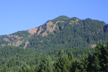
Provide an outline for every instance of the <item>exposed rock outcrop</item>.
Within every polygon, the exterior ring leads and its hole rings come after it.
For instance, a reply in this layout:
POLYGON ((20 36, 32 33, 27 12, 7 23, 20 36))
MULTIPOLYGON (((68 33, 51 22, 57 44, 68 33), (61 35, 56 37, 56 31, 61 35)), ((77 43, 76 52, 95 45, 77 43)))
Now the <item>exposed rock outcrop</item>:
POLYGON ((46 29, 47 27, 46 31, 53 32, 53 29, 50 27, 54 24, 52 23, 54 22, 50 21, 46 23, 46 29))
MULTIPOLYGON (((46 23, 46 31, 51 32, 53 32, 55 30, 56 26, 57 25, 52 23, 54 22, 50 21, 46 23)), ((59 21, 58 20, 58 22, 59 22, 59 21)))
POLYGON ((94 48, 96 47, 96 44, 92 44, 91 47, 94 48))
MULTIPOLYGON (((5 41, 9 43, 6 45, 9 45, 12 46, 10 45, 14 46, 18 46, 23 43, 24 40, 23 37, 19 37, 18 35, 7 35, 7 37, 3 38, 3 41, 5 41)), ((1 46, 7 46, 3 44, 2 44, 1 46)))
POLYGON ((5 37, 6 38, 3 38, 4 41, 9 42, 11 41, 9 39, 5 37))
POLYGON ((41 27, 40 27, 37 33, 37 35, 41 35, 40 34, 44 29, 41 27))
MULTIPOLYGON (((57 25, 52 22, 53 21, 48 21, 46 24, 46 30, 43 29, 41 25, 39 28, 35 28, 28 31, 28 33, 32 34, 37 33, 37 35, 40 35, 41 34, 42 38, 43 37, 48 35, 48 32, 53 32, 55 29, 57 25), (43 31, 42 35, 41 33, 43 31)), ((55 23, 61 22, 65 22, 63 21, 58 21, 55 23)))
POLYGON ((32 34, 37 33, 38 28, 36 28, 29 30, 28 33, 32 34))
POLYGON ((13 41, 12 46, 18 46, 24 42, 20 40, 14 42, 13 41))
POLYGON ((42 33, 42 37, 44 37, 48 35, 49 34, 45 31, 46 32, 42 33))
POLYGON ((29 41, 27 40, 24 47, 23 48, 25 49, 29 43, 29 41))
POLYGON ((32 29, 27 32, 31 34, 37 33, 38 36, 44 29, 42 27, 41 25, 41 27, 32 29))

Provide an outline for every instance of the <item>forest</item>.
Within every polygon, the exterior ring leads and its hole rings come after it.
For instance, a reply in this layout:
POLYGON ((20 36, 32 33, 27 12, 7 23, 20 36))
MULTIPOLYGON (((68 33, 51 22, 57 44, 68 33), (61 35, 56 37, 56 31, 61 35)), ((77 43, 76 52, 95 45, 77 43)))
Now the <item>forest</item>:
POLYGON ((23 31, 19 31, 9 35, 4 35, 0 36, 0 72, 108 72, 108 24, 102 21, 94 20, 88 18, 84 20, 81 20, 75 17, 71 18, 65 16, 61 16, 51 20, 47 21, 46 23, 36 28, 38 30, 34 32, 36 33, 31 34, 30 35, 29 30, 23 31), (93 47, 91 46, 96 45, 93 47))
POLYGON ((52 51, 47 51, 42 53, 36 52, 32 50, 28 49, 25 49, 18 47, 7 46, 0 48, 0 72, 101 72, 107 72, 108 70, 108 40, 105 46, 103 45, 101 39, 95 48, 75 48, 61 49, 56 50, 52 51))

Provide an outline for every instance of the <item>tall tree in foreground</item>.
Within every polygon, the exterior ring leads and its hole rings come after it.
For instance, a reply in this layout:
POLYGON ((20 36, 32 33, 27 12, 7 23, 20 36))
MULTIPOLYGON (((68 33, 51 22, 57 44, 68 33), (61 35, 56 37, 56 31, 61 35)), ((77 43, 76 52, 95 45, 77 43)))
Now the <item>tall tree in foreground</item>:
POLYGON ((39 70, 37 71, 42 72, 53 72, 53 68, 54 70, 53 65, 53 64, 51 59, 49 55, 48 57, 43 58, 39 66, 39 70))
POLYGON ((103 62, 104 68, 104 70, 107 72, 108 72, 108 41, 107 41, 105 50, 106 50, 105 56, 106 58, 104 64, 103 62))
POLYGON ((90 55, 89 54, 88 58, 84 58, 80 61, 82 62, 78 62, 80 63, 78 64, 75 71, 78 72, 76 71, 87 72, 101 72, 99 71, 104 72, 104 71, 107 72, 108 70, 108 43, 106 44, 106 48, 104 47, 101 41, 100 40, 97 46, 96 45, 95 51, 93 55, 94 56, 90 55))
POLYGON ((95 70, 96 72, 99 71, 103 71, 104 69, 104 65, 103 64, 105 60, 105 49, 101 41, 98 42, 100 43, 96 46, 94 55, 93 56, 94 62, 93 60, 92 66, 94 71, 95 70))
POLYGON ((72 61, 73 56, 70 54, 69 59, 67 54, 66 53, 65 55, 63 50, 62 49, 61 54, 59 57, 57 62, 56 62, 54 66, 55 66, 55 72, 70 72, 72 65, 73 61, 72 63, 73 59, 72 61))

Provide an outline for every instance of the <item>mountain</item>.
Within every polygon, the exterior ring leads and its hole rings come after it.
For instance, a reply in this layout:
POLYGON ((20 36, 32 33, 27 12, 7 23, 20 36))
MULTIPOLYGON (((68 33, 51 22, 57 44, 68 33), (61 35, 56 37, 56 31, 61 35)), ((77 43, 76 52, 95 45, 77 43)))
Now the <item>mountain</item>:
POLYGON ((49 20, 44 24, 38 27, 34 28, 30 30, 23 31, 19 31, 15 33, 8 35, 6 35, 0 36, 0 45, 1 47, 9 45, 12 46, 17 46, 25 48, 33 48, 39 50, 52 49, 50 50, 57 49, 69 48, 78 47, 82 48, 85 47, 92 47, 94 48, 100 39, 102 40, 104 44, 105 44, 108 39, 108 26, 105 22, 97 20, 93 20, 89 18, 88 18, 84 20, 79 19, 75 17, 71 18, 70 18, 66 16, 60 16, 52 20, 49 20))
MULTIPOLYGON (((52 20, 49 20, 44 24, 38 27, 31 29, 32 30, 19 31, 9 35, 4 35, 0 36, 0 72, 25 72, 38 72, 51 69, 51 68, 54 69, 54 72, 60 72, 59 70, 67 72, 71 72, 66 70, 68 70, 68 68, 73 71, 78 72, 89 70, 93 70, 97 69, 99 65, 103 65, 99 67, 103 67, 102 68, 105 66, 106 67, 102 70, 106 70, 107 69, 107 65, 108 47, 108 41, 105 47, 102 45, 105 44, 108 39, 108 24, 105 23, 105 22, 97 20, 93 20, 89 18, 82 20, 76 17, 70 18, 66 16, 60 16, 52 20), (98 42, 101 38, 101 40, 98 44, 98 42), (102 40, 103 44, 101 42, 102 40), (104 62, 105 60, 105 64, 104 62)), ((46 71, 44 72, 49 72, 47 71, 46 71)))

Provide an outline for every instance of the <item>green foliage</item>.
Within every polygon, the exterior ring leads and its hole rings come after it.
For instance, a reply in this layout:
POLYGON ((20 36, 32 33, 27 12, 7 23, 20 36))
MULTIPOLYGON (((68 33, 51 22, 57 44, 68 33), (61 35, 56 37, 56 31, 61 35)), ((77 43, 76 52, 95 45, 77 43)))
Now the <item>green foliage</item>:
MULTIPOLYGON (((35 49, 40 51, 41 50, 48 50, 61 49, 78 47, 81 48, 90 48, 92 44, 98 44, 98 42, 101 38, 102 42, 103 43, 105 44, 108 39, 108 28, 107 24, 106 26, 104 22, 96 20, 88 19, 90 18, 83 20, 81 20, 75 17, 71 18, 65 17, 66 16, 61 16, 57 18, 52 20, 52 21, 55 25, 56 21, 65 21, 63 22, 58 22, 57 25, 56 23, 57 27, 53 33, 48 33, 48 36, 43 37, 39 36, 36 35, 36 34, 29 39, 30 44, 29 42, 28 47, 29 48, 35 48, 35 49), (71 25, 70 22, 73 22, 71 25)), ((43 27, 46 27, 44 24, 43 27)))
POLYGON ((28 31, 19 31, 11 34, 12 35, 17 35, 21 37, 25 37, 31 34, 28 33, 28 31))
MULTIPOLYGON (((60 16, 56 18, 50 21, 52 21, 56 26, 56 28, 52 33, 48 32, 48 36, 43 37, 40 35, 39 36, 35 33, 34 35, 31 35, 27 32, 29 31, 19 31, 15 33, 11 34, 12 35, 18 35, 19 37, 23 37, 24 41, 23 42, 20 46, 20 47, 24 47, 26 41, 28 40, 29 41, 29 45, 28 43, 27 48, 34 48, 39 51, 40 51, 59 49, 71 48, 78 47, 83 48, 87 47, 87 48, 89 47, 90 48, 92 44, 98 44, 98 42, 101 38, 103 44, 105 44, 108 39, 108 25, 104 24, 106 23, 101 21, 95 20, 93 20, 88 18, 84 20, 81 20, 75 17, 71 18, 70 18, 66 16, 60 16), (56 25, 55 23, 58 21, 65 21, 63 22, 58 22, 56 25)), ((9 42, 4 41, 3 38, 7 37, 5 34, 4 36, 0 36, 0 44, 4 44, 8 45, 9 42)), ((46 31, 47 33, 46 28, 47 30, 47 27, 45 23, 43 26, 42 24, 42 28, 45 29, 40 33, 41 34, 46 31)), ((10 40, 11 41, 12 41, 11 37, 10 40)))
POLYGON ((39 72, 53 72, 54 69, 52 61, 50 57, 49 56, 42 59, 40 64, 39 67, 39 72))
MULTIPOLYGON (((49 31, 48 36, 42 37, 39 35, 38 37, 37 34, 31 35, 26 31, 21 31, 11 34, 13 35, 17 35, 24 38, 24 43, 21 44, 20 47, 8 46, 1 47, 0 50, 0 72, 108 72, 108 41, 105 47, 104 45, 108 39, 108 25, 105 25, 105 23, 101 21, 88 19, 84 20, 81 20, 75 17, 73 18, 69 18, 65 16, 61 16, 57 18, 52 20, 52 21, 55 25, 56 21, 65 21, 63 22, 59 22, 56 24, 57 26, 56 30, 52 33, 50 33, 49 31), (28 47, 25 49, 23 49, 26 40, 30 41, 29 42, 28 47), (96 44, 98 45, 94 48, 91 48, 90 44, 96 44), (98 41, 100 40, 101 38, 101 41, 98 41)), ((7 45, 9 42, 4 41, 3 38, 7 37, 7 35, 3 35, 5 36, 0 36, 0 44, 5 44, 7 45)), ((42 27, 46 30, 46 26, 45 23, 42 27)), ((12 41, 12 39, 9 40, 12 41)))
MULTIPOLYGON (((46 51, 42 53, 39 53, 35 51, 28 49, 24 49, 20 47, 9 46, 5 46, 5 47, 0 48, 0 67, 1 65, 0 69, 1 71, 3 70, 3 66, 6 66, 7 70, 7 72, 15 72, 13 71, 18 72, 20 69, 20 71, 24 71, 22 70, 23 68, 25 72, 26 71, 32 70, 36 72, 49 71, 49 72, 53 71, 51 72, 55 71, 55 67, 59 67, 57 66, 54 65, 60 65, 56 63, 58 63, 62 64, 64 62, 60 62, 64 60, 65 61, 68 61, 66 62, 65 62, 64 67, 63 65, 64 70, 69 71, 73 71, 75 70, 75 66, 74 62, 76 61, 80 61, 80 59, 84 56, 86 56, 87 57, 89 53, 88 54, 89 50, 92 52, 94 52, 94 48, 93 50, 90 48, 82 48, 84 49, 79 48, 75 48, 65 49, 61 51, 61 49, 56 50, 52 51, 46 51), (27 68, 25 68, 26 66, 24 65, 27 65, 27 68)), ((58 71, 59 68, 56 70, 58 71)))
POLYGON ((24 64, 19 71, 20 72, 35 72, 33 68, 31 68, 28 66, 24 64))
POLYGON ((55 72, 70 72, 70 67, 73 65, 71 65, 74 61, 73 62, 74 58, 70 56, 73 56, 71 55, 70 54, 68 59, 68 55, 63 53, 65 52, 62 50, 57 62, 55 64, 55 72))
MULTIPOLYGON (((84 58, 83 61, 81 61, 81 63, 79 63, 80 67, 77 66, 76 71, 81 70, 81 72, 85 71, 84 72, 107 72, 108 71, 108 69, 107 69, 108 66, 107 65, 108 64, 108 61, 106 61, 107 60, 107 56, 108 56, 107 52, 108 53, 108 51, 107 51, 107 45, 106 45, 106 47, 104 47, 101 41, 99 41, 98 45, 97 45, 94 53, 93 56, 88 56, 88 58, 84 58)), ((107 44, 108 44, 108 43, 107 44)))
POLYGON ((56 21, 63 21, 70 20, 70 18, 66 16, 60 16, 52 20, 54 24, 56 21))
MULTIPOLYGON (((99 42, 95 49, 95 53, 94 50, 90 50, 90 48, 82 48, 84 49, 78 48, 66 49, 51 51, 44 52, 43 54, 35 54, 35 52, 31 51, 30 53, 30 49, 28 52, 27 51, 26 49, 17 48, 9 46, 9 48, 7 45, 5 49, 7 49, 7 48, 12 50, 12 51, 16 50, 17 53, 18 50, 22 50, 24 52, 19 51, 19 55, 20 53, 22 57, 23 57, 21 61, 21 57, 20 59, 19 56, 13 55, 13 57, 9 58, 11 56, 7 55, 9 50, 8 49, 6 53, 3 52, 3 49, 5 48, 1 48, 1 50, 5 57, 3 58, 3 55, 1 60, 0 58, 0 71, 5 72, 10 72, 8 71, 15 72, 13 71, 18 72, 79 72, 77 71, 82 72, 107 72, 108 70, 108 41, 106 45, 107 46, 103 46, 102 41, 99 41, 99 42), (75 57, 81 57, 80 59, 75 57), (29 54, 31 53, 31 55, 28 55, 29 52, 29 54), (29 56, 29 59, 26 57, 29 56), (3 59, 5 58, 5 62, 3 59), (26 51, 27 53, 24 53, 26 51), (23 55, 24 54, 26 55, 23 55), (88 55, 85 55, 86 54, 88 55), (77 60, 78 59, 80 60, 77 60)), ((10 55, 12 56, 11 52, 10 55)))

